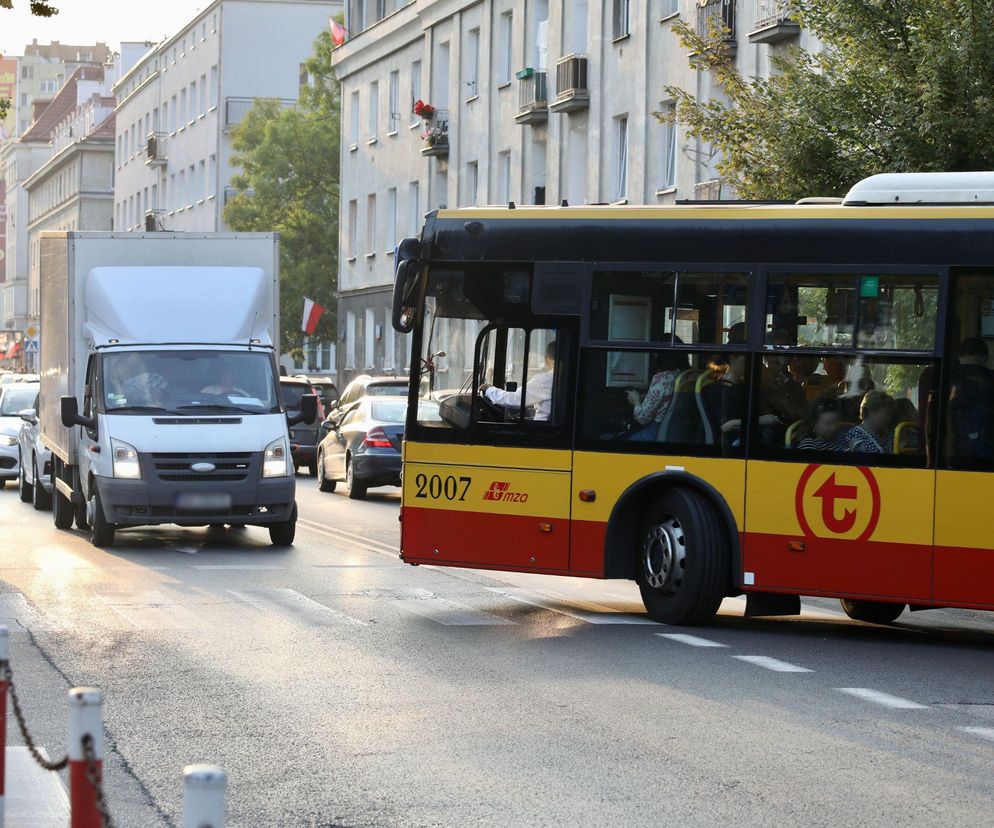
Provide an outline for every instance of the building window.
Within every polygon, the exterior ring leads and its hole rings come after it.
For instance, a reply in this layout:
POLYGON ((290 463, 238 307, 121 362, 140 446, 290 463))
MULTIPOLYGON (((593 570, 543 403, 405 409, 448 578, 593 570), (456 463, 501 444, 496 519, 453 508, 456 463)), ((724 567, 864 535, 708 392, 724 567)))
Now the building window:
POLYGON ((205 114, 207 110, 207 76, 205 74, 200 76, 200 86, 199 109, 199 114, 205 114))
POLYGON ((498 85, 509 84, 512 76, 513 56, 513 45, 512 32, 513 16, 511 12, 506 12, 500 15, 498 34, 497 79, 498 85))
POLYGON ((370 85, 369 114, 369 131, 368 136, 370 140, 376 139, 378 131, 378 81, 374 81, 370 85))
POLYGON ((348 311, 346 315, 346 331, 345 335, 346 341, 346 349, 345 370, 354 370, 356 366, 356 314, 352 311, 348 311))
POLYGON ((217 65, 211 66, 210 75, 210 107, 216 107, 218 99, 218 69, 217 65))
POLYGON ((398 241, 397 234, 397 222, 398 196, 396 188, 390 188, 387 192, 387 230, 386 247, 389 252, 393 252, 398 241))
POLYGON ((627 198, 628 156, 628 119, 626 115, 615 118, 615 158, 614 199, 619 201, 627 198))
POLYGON ((396 133, 399 127, 401 115, 399 107, 399 71, 395 70, 389 74, 388 101, 388 133, 396 133))
POLYGON ((358 145, 360 122, 360 98, 359 91, 357 90, 351 93, 350 133, 349 140, 350 145, 354 148, 358 145))
POLYGON ((408 235, 411 237, 417 237, 420 232, 422 219, 420 205, 420 186, 418 181, 412 181, 409 185, 409 230, 408 235))
MULTIPOLYGON (((659 189, 673 189, 676 185, 676 171, 678 148, 678 141, 677 124, 673 122, 663 123, 663 131, 661 147, 662 155, 660 161, 660 172, 659 189)), ((670 102, 663 105, 663 113, 671 117, 675 115, 676 107, 675 103, 670 102)))
POLYGON ((511 168, 510 150, 499 153, 498 158, 497 181, 497 203, 504 205, 508 204, 510 200, 511 168))
POLYGON ((679 10, 679 4, 680 0, 662 0, 662 17, 665 18, 678 14, 679 10))
POLYGON ((613 0, 613 37, 616 39, 624 37, 629 35, 631 31, 631 0, 613 0))
POLYGON ((479 93, 480 34, 480 28, 472 28, 468 33, 466 52, 465 80, 466 86, 466 96, 470 99, 476 97, 479 93))
POLYGON ((366 255, 371 256, 375 255, 376 248, 375 244, 376 238, 376 198, 375 194, 370 194, 367 198, 366 229, 366 255))
POLYGON ((364 336, 364 367, 367 369, 375 369, 375 312, 373 308, 366 308, 365 313, 364 336))
POLYGON ((194 122, 196 113, 197 96, 196 87, 196 80, 190 83, 189 90, 189 107, 187 115, 190 126, 194 122))
POLYGON ((347 253, 349 259, 353 261, 356 257, 358 235, 357 200, 350 200, 348 207, 348 226, 347 230, 348 234, 347 253))
POLYGON ((420 60, 411 63, 411 120, 410 125, 413 127, 419 126, 421 122, 419 116, 415 114, 413 110, 415 102, 421 98, 421 75, 422 65, 420 60))
POLYGON ((178 128, 182 128, 187 118, 188 109, 187 104, 187 92, 185 88, 180 91, 180 103, 178 115, 179 123, 178 128))
POLYGON ((390 324, 384 324, 383 372, 394 372, 396 367, 396 341, 394 327, 390 324))
POLYGON ((202 201, 205 199, 208 194, 208 189, 206 167, 206 160, 200 160, 198 166, 198 199, 202 201))
POLYGON ((474 161, 466 163, 465 191, 463 196, 464 206, 472 206, 476 204, 478 192, 478 162, 474 161))

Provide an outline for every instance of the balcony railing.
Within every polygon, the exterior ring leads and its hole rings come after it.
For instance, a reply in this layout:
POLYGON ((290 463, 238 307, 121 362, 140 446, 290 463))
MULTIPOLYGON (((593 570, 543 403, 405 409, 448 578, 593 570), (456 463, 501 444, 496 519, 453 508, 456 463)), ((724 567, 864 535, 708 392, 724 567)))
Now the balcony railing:
POLYGON ((588 58, 582 55, 571 54, 558 59, 556 66, 556 97, 549 107, 553 112, 568 112, 589 107, 589 94, 587 76, 588 58))
MULTIPOLYGON (((224 99, 223 126, 226 131, 241 123, 244 118, 259 98, 249 97, 228 97, 224 99)), ((285 109, 296 107, 297 101, 293 99, 276 99, 279 103, 281 108, 285 109)))
POLYGON ((800 32, 800 26, 789 18, 789 3, 785 0, 757 0, 756 22, 753 30, 748 34, 749 42, 773 44, 798 36, 800 32))
POLYGON ((716 25, 725 30, 725 41, 734 43, 735 37, 735 0, 704 0, 704 2, 698 2, 697 13, 697 31, 699 35, 706 36, 710 33, 712 26, 716 25))
POLYGON ((425 121, 425 131, 423 135, 423 145, 421 151, 422 155, 429 156, 447 156, 449 152, 449 110, 435 110, 431 118, 425 121))
POLYGON ((145 162, 147 166, 162 166, 167 163, 166 144, 166 133, 154 132, 148 135, 146 141, 146 157, 145 162))
POLYGON ((165 214, 165 210, 153 208, 146 210, 144 224, 145 232, 156 232, 162 230, 162 218, 165 214))
POLYGON ((728 184, 720 179, 712 179, 710 180, 701 182, 694 185, 694 199, 700 201, 717 201, 735 199, 735 194, 734 189, 728 184))
POLYGON ((518 112, 515 118, 516 122, 523 124, 541 123, 547 120, 548 114, 547 74, 543 71, 537 71, 531 68, 526 68, 516 73, 519 83, 519 103, 518 112))

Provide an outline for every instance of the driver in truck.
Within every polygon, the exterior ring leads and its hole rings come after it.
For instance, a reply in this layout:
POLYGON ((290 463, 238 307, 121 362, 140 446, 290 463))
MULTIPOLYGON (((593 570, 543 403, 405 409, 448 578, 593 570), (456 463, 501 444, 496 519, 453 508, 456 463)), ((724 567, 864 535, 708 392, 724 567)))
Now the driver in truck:
MULTIPOLYGON (((556 349, 556 341, 552 340, 547 345, 545 353, 545 362, 546 370, 535 375, 528 381, 524 389, 525 405, 534 407, 534 421, 548 421, 551 413, 555 369, 556 349)), ((481 394, 492 404, 506 408, 519 408, 522 403, 522 390, 507 391, 493 386, 481 388, 481 394)))
POLYGON ((235 378, 235 372, 230 364, 224 363, 221 367, 218 376, 218 382, 204 387, 201 391, 202 394, 246 397, 248 394, 234 384, 235 378))

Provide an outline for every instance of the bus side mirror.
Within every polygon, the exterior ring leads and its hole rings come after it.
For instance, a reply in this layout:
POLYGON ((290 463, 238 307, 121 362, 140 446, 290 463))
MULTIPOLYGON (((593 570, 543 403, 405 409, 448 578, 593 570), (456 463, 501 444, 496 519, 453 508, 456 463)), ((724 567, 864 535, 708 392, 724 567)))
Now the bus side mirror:
POLYGON ((420 248, 420 243, 417 239, 409 238, 403 240, 398 247, 392 305, 391 322, 394 329, 399 333, 410 333, 413 329, 417 311, 417 290, 421 267, 417 258, 420 248))

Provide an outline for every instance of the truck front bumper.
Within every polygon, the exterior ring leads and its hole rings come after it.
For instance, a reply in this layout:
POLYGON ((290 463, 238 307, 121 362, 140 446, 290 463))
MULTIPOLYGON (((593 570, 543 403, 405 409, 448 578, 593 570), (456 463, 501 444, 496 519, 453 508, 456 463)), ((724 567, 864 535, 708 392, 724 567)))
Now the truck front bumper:
POLYGON ((181 485, 155 479, 137 480, 97 477, 96 482, 106 521, 121 526, 172 524, 187 526, 228 523, 252 525, 266 525, 289 520, 295 502, 295 481, 293 476, 277 478, 252 479, 238 482, 187 482, 181 485))

